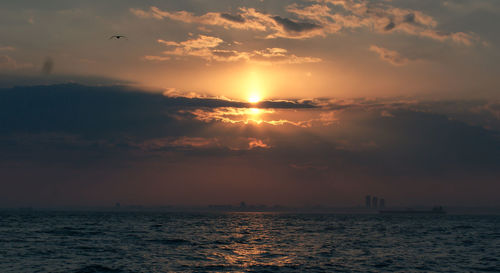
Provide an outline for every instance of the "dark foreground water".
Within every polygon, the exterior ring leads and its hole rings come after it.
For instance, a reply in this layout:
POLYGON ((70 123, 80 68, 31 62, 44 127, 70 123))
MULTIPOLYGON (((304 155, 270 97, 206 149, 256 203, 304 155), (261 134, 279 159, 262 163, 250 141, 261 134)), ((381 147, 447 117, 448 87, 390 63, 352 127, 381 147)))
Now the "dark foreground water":
POLYGON ((500 216, 478 216, 440 215, 430 216, 350 215, 243 213, 210 214, 134 212, 0 212, 0 272, 224 272, 433 272, 500 272, 500 216))

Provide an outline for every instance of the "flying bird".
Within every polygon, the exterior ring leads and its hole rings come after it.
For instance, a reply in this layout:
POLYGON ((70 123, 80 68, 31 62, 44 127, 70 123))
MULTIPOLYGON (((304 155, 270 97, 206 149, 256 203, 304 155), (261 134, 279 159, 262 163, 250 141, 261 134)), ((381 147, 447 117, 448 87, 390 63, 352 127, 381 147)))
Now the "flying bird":
POLYGON ((123 35, 114 35, 109 38, 110 39, 114 39, 118 40, 123 38, 128 39, 128 37, 123 35))

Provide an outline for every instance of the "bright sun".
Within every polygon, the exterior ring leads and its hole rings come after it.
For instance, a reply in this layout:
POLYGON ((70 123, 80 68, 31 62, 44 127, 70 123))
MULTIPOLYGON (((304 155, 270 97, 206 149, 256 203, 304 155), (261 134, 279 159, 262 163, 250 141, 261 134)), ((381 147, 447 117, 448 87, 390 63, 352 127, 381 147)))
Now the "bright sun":
POLYGON ((252 103, 257 103, 261 101, 261 99, 259 95, 257 94, 251 94, 248 99, 249 102, 252 103))

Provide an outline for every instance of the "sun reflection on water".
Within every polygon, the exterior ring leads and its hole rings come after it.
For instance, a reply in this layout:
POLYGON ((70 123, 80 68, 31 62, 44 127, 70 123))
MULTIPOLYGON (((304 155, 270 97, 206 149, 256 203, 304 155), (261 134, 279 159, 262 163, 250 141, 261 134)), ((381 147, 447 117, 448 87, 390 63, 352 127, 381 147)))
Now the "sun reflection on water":
POLYGON ((247 213, 242 213, 239 218, 232 227, 233 231, 230 236, 231 243, 222 247, 220 252, 218 251, 213 254, 220 257, 229 265, 244 268, 259 266, 274 266, 279 267, 292 265, 294 261, 293 257, 289 256, 286 249, 280 250, 272 246, 277 237, 272 234, 276 231, 271 223, 265 214, 247 213))

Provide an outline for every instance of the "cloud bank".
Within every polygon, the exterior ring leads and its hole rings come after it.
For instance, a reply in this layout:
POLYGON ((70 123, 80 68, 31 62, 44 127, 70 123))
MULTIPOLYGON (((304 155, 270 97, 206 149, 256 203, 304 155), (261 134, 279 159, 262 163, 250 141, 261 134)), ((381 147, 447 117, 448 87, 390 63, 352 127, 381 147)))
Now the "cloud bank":
POLYGON ((131 8, 130 12, 141 18, 152 18, 160 20, 167 19, 191 24, 192 23, 208 26, 217 26, 229 29, 240 29, 267 33, 266 38, 308 39, 319 36, 323 37, 349 30, 362 29, 381 34, 400 33, 415 36, 429 38, 442 42, 448 41, 459 45, 470 46, 480 43, 480 38, 473 32, 446 32, 439 30, 437 21, 431 16, 417 10, 397 8, 387 1, 355 0, 312 0, 310 5, 301 5, 294 3, 286 7, 286 11, 295 16, 296 19, 260 12, 253 8, 241 7, 238 13, 234 14, 211 12, 199 16, 187 11, 180 11, 170 12, 153 6, 148 10, 131 8))
POLYGON ((303 101, 264 101, 258 110, 248 103, 229 100, 198 97, 169 97, 159 93, 147 93, 124 87, 97 87, 70 84, 66 85, 9 88, 0 90, 0 166, 2 205, 13 205, 28 202, 32 204, 85 204, 90 199, 95 204, 107 204, 122 200, 147 204, 206 204, 224 200, 230 203, 245 200, 264 203, 302 204, 309 202, 328 204, 354 204, 368 192, 385 196, 389 200, 406 204, 437 202, 444 204, 497 204, 498 174, 497 165, 500 159, 500 124, 497 101, 421 101, 413 99, 315 99, 303 101))
POLYGON ((289 64, 317 63, 323 61, 319 58, 311 57, 300 57, 289 53, 288 50, 281 48, 267 48, 262 50, 246 51, 239 51, 231 49, 225 49, 221 47, 225 43, 221 38, 203 35, 198 35, 200 37, 180 42, 167 41, 158 38, 158 43, 163 44, 171 49, 162 52, 162 56, 146 55, 143 60, 152 61, 166 61, 171 60, 170 56, 187 57, 197 57, 205 60, 209 62, 236 62, 241 61, 256 64, 266 65, 289 64))

